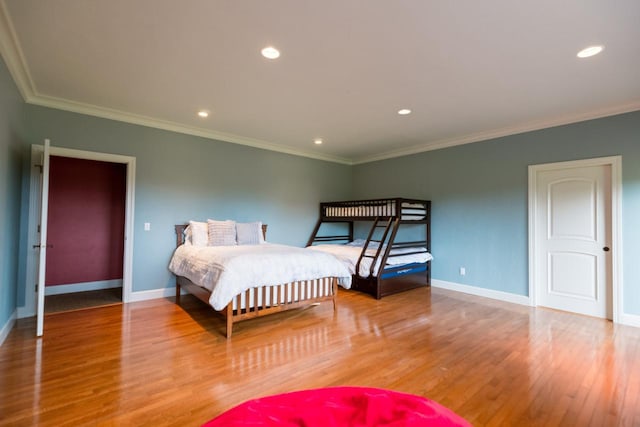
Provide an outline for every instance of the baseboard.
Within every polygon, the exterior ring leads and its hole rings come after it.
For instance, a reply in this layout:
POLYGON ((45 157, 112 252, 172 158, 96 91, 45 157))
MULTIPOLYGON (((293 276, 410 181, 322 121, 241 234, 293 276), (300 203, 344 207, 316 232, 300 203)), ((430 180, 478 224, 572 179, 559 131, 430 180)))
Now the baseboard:
MULTIPOLYGON (((499 291, 435 279, 431 279, 431 285, 436 288, 440 288, 469 294, 498 300, 523 305, 530 305, 529 297, 527 297, 499 291)), ((132 292, 130 302, 135 302, 170 297, 175 295, 175 287, 143 291, 132 292)), ((2 328, 0 331, 0 346, 6 338, 16 322, 16 318, 32 317, 36 313, 27 313, 24 307, 18 307, 2 328)), ((619 324, 636 327, 640 327, 640 315, 622 314, 620 318, 619 324)), ((186 291, 182 291, 181 294, 186 294, 186 291)))
POLYGON ((45 286, 45 296, 64 294, 69 293, 90 291, 122 287, 123 283, 122 279, 114 279, 116 280, 111 280, 88 282, 83 283, 49 286, 45 286))
MULTIPOLYGON (((55 295, 75 292, 79 292, 103 289, 122 287, 122 280, 120 279, 115 280, 91 282, 76 284, 51 286, 45 288, 45 295, 55 295)), ((26 305, 17 308, 17 318, 19 319, 36 316, 35 306, 29 307, 26 305)))
POLYGON ((464 293, 498 300, 523 305, 530 306, 530 301, 529 297, 520 295, 473 286, 444 281, 442 280, 432 279, 431 283, 433 287, 451 290, 464 293))
POLYGON ((17 314, 17 310, 14 310, 14 311, 7 321, 0 330, 0 346, 1 346, 13 328, 16 322, 17 314))
MULTIPOLYGON (((143 291, 132 292, 129 302, 134 302, 150 300, 154 299, 165 298, 175 296, 175 287, 170 287, 172 288, 167 288, 143 291)), ((29 312, 26 307, 17 307, 17 317, 22 318, 35 316, 35 312, 29 312)), ((183 295, 187 293, 184 289, 181 293, 183 295)), ((59 286, 65 286, 64 284, 59 286)))
POLYGON ((36 315, 35 311, 34 311, 24 306, 21 307, 17 307, 17 318, 20 319, 30 317, 32 317, 36 315))
MULTIPOLYGON (((171 288, 156 289, 152 290, 132 292, 129 302, 134 302, 150 300, 170 297, 175 295, 176 287, 169 287, 171 288)), ((185 291, 181 291, 181 295, 186 293, 185 291)))
POLYGON ((619 324, 636 327, 640 327, 640 315, 626 314, 623 313, 620 317, 620 321, 619 324))

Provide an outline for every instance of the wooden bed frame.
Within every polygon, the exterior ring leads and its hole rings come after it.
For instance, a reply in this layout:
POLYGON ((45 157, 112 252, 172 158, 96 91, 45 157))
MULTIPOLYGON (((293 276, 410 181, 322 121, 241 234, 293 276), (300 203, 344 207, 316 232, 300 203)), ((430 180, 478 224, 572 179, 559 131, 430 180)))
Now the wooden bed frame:
POLYGON ((352 289, 360 291, 371 295, 377 299, 393 294, 420 287, 431 286, 431 261, 425 262, 425 270, 402 272, 408 268, 404 265, 394 266, 386 266, 386 262, 393 248, 423 248, 430 252, 431 248, 431 201, 423 200, 399 198, 330 202, 320 203, 320 216, 306 246, 310 246, 316 243, 346 243, 354 240, 354 224, 358 222, 368 222, 372 224, 367 239, 367 245, 371 242, 380 242, 373 239, 376 228, 384 228, 383 243, 387 244, 387 251, 378 250, 373 261, 372 266, 380 258, 382 267, 377 275, 365 277, 358 275, 360 263, 365 253, 364 247, 356 266, 356 273, 352 277, 352 289), (424 227, 425 239, 411 242, 397 241, 396 236, 399 229, 407 225, 417 225, 424 227), (326 223, 342 223, 348 226, 346 234, 332 235, 319 235, 320 227, 326 223), (415 215, 416 208, 410 207, 402 207, 404 203, 421 205, 419 214, 415 215), (398 272, 394 277, 382 278, 383 274, 398 272), (408 214, 412 219, 404 218, 408 214))
MULTIPOLYGON (((336 308, 338 277, 325 277, 320 279, 294 282, 273 286, 262 286, 255 288, 256 296, 259 291, 262 297, 262 301, 259 306, 256 299, 255 306, 250 307, 248 303, 252 290, 250 289, 241 294, 236 295, 230 303, 221 311, 215 311, 226 318, 226 339, 231 337, 234 323, 267 315, 299 308, 307 307, 325 301, 332 301, 334 312, 336 308), (243 308, 241 304, 243 294, 247 303, 243 308), (278 304, 267 304, 267 301, 278 301, 278 304), (313 289, 317 289, 315 297, 313 289)), ((197 285, 185 277, 176 275, 176 304, 180 304, 181 289, 185 290, 209 305, 209 299, 211 292, 207 289, 197 285)), ((176 248, 184 243, 184 232, 188 224, 175 225, 176 237, 176 248)), ((262 229, 263 233, 266 237, 267 225, 263 224, 262 229)))

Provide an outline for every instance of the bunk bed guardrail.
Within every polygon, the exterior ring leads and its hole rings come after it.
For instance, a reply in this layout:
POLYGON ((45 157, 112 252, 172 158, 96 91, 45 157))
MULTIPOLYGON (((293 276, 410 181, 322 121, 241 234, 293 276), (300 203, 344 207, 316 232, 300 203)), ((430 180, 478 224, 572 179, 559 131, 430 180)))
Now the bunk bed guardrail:
POLYGON ((376 217, 381 218, 400 218, 400 220, 414 221, 427 220, 430 209, 430 203, 427 201, 412 199, 398 198, 388 198, 386 199, 376 199, 352 201, 330 202, 324 202, 320 204, 320 218, 326 221, 353 218, 374 220, 376 217))
POLYGON ((424 253, 430 251, 430 223, 431 201, 401 198, 386 198, 354 201, 326 202, 320 203, 320 216, 307 245, 333 243, 347 243, 354 240, 353 223, 359 221, 371 221, 372 225, 356 264, 354 279, 360 279, 367 282, 367 291, 377 298, 394 292, 385 288, 380 281, 393 276, 400 276, 405 273, 419 277, 411 284, 398 286, 403 290, 422 285, 420 277, 424 277, 425 286, 430 284, 430 262, 420 265, 404 265, 396 266, 387 263, 391 258, 424 253), (419 240, 395 242, 400 225, 421 224, 425 226, 425 240, 419 240), (322 223, 347 223, 349 228, 347 234, 318 235, 322 223), (372 258, 368 277, 360 275, 360 264, 364 258, 372 258), (401 253, 394 253, 394 249, 402 249, 401 253), (370 283, 376 282, 375 291, 370 283), (373 273, 379 265, 377 276, 373 273), (382 228, 382 232, 376 232, 382 228))

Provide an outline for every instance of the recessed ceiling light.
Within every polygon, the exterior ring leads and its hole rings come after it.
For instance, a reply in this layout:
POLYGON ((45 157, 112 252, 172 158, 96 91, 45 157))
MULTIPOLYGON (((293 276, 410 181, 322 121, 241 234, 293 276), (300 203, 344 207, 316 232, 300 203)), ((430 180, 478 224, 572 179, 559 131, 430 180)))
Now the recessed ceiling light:
POLYGON ((601 52, 604 48, 603 46, 599 45, 595 46, 590 46, 582 50, 577 53, 577 57, 582 58, 587 58, 596 55, 601 52))
POLYGON ((313 142, 317 145, 321 145, 323 142, 324 141, 320 138, 315 138, 313 142))
POLYGON ((208 117, 209 113, 209 112, 205 110, 202 110, 197 113, 199 117, 205 118, 208 117))
POLYGON ((407 115, 411 113, 411 110, 409 109, 401 109, 396 112, 400 115, 407 115))
POLYGON ((266 58, 271 59, 276 59, 280 56, 280 52, 275 48, 271 46, 267 46, 269 47, 266 47, 261 50, 261 54, 266 58))

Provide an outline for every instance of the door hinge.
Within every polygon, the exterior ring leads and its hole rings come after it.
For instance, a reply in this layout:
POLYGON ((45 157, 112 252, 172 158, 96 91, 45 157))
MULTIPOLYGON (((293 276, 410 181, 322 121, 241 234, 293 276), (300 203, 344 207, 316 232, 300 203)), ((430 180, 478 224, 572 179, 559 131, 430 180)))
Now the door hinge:
POLYGON ((37 227, 37 232, 40 233, 41 231, 41 226, 39 223, 37 227))
POLYGON ((43 172, 43 165, 35 165, 33 166, 39 168, 39 173, 42 174, 43 172))
POLYGON ((33 249, 49 248, 53 248, 53 245, 49 244, 43 245, 37 244, 32 246, 33 249))
POLYGON ((38 292, 38 284, 35 284, 35 292, 38 292))

